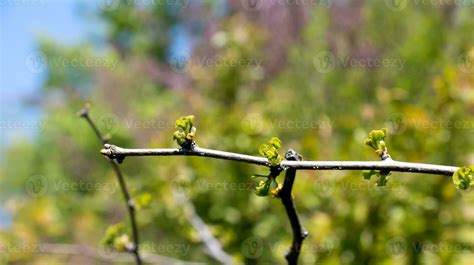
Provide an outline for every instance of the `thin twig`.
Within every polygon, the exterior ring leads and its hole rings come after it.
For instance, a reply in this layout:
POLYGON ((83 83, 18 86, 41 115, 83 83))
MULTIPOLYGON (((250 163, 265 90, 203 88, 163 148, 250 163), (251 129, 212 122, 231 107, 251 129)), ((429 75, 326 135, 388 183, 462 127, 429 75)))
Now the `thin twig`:
MULTIPOLYGON (((284 206, 290 222, 293 234, 293 239, 291 247, 285 255, 289 265, 293 265, 297 264, 298 259, 302 244, 304 239, 308 236, 308 232, 301 226, 297 212, 293 201, 292 192, 293 185, 296 174, 296 169, 292 168, 289 168, 286 170, 284 182, 280 192, 278 194, 284 206)), ((284 155, 287 160, 297 161, 301 160, 301 156, 291 149, 284 155)))
MULTIPOLYGON (((109 158, 109 161, 115 173, 121 189, 122 194, 126 203, 130 221, 132 229, 133 245, 128 251, 134 255, 135 259, 137 265, 141 265, 142 262, 139 251, 139 237, 137 225, 136 220, 136 214, 134 203, 128 191, 126 184, 125 179, 120 169, 119 164, 121 162, 119 159, 109 158)), ((85 118, 86 120, 92 128, 102 144, 107 145, 107 140, 101 133, 91 118, 89 114, 88 108, 87 106, 78 112, 79 116, 85 118)))
MULTIPOLYGON (((364 170, 368 169, 381 170, 386 170, 400 172, 409 172, 451 176, 459 167, 429 164, 402 162, 396 161, 388 158, 381 161, 282 161, 279 166, 285 169, 289 168, 303 170, 364 170)), ((102 154, 110 158, 122 159, 128 156, 193 156, 210 157, 220 159, 242 162, 264 166, 271 167, 271 165, 266 158, 242 154, 215 150, 196 147, 192 150, 186 149, 132 149, 122 148, 114 145, 104 144, 105 149, 100 150, 102 154)))

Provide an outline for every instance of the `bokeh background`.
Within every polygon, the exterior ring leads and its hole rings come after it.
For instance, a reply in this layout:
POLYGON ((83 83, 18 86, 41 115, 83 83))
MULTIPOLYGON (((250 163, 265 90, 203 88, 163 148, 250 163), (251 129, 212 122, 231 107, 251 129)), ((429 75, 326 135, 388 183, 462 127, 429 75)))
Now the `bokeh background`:
MULTIPOLYGON (((88 125, 75 114, 87 102, 91 104, 91 115, 103 132, 110 135, 112 143, 125 147, 177 147, 172 138, 175 119, 193 113, 196 117, 197 143, 203 147, 257 155, 259 145, 275 135, 283 140, 283 149, 294 148, 308 160, 373 160, 378 159, 363 142, 370 129, 389 128, 388 144, 390 153, 395 160, 460 166, 474 164, 474 2, 447 0, 416 1, 400 0, 340 0, 280 1, 96 0, 92 1, 6 0, 0 2, 1 107, 0 236, 0 264, 133 264, 133 258, 102 250, 100 242, 109 226, 122 223, 128 227, 127 212, 112 169, 99 152, 101 145, 88 125)), ((297 173, 294 196, 301 220, 311 236, 304 243, 300 258, 301 264, 472 264, 474 257, 474 191, 458 192, 448 177, 394 172, 387 187, 376 187, 373 181, 365 181, 359 171, 324 172, 302 171, 297 173)), ((250 175, 267 173, 264 168, 233 162, 190 157, 126 158, 122 167, 133 197, 145 201, 137 214, 143 252, 184 261, 217 264, 207 253, 201 238, 189 221, 192 207, 236 264, 280 264, 293 235, 280 200, 254 195, 255 182, 250 175)))

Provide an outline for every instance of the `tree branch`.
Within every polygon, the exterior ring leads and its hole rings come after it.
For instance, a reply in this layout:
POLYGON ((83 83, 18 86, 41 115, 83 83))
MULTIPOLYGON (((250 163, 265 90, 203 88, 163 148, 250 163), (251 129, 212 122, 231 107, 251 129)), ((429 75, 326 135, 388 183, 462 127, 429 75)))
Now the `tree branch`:
MULTIPOLYGON (((396 161, 388 158, 381 161, 282 161, 280 165, 283 169, 318 170, 364 170, 368 169, 393 171, 398 172, 405 172, 420 173, 451 176, 459 167, 429 164, 402 162, 396 161)), ((195 147, 193 150, 185 149, 131 149, 123 148, 113 145, 105 144, 100 153, 112 159, 122 159, 129 156, 194 156, 209 157, 253 164, 269 167, 272 167, 266 158, 242 154, 195 147)))
MULTIPOLYGON (((132 230, 133 244, 132 248, 127 251, 131 252, 134 256, 137 265, 141 265, 142 261, 140 257, 139 248, 139 237, 137 225, 136 220, 136 214, 134 203, 128 191, 124 177, 120 169, 119 164, 121 161, 121 159, 113 158, 109 157, 109 161, 115 173, 120 186, 123 197, 126 203, 132 230)), ((103 136, 89 115, 89 111, 87 106, 79 111, 78 115, 86 120, 92 128, 99 139, 104 146, 108 145, 107 143, 108 139, 103 136)))
MULTIPOLYGON (((39 251, 43 254, 68 255, 75 255, 83 257, 87 257, 93 259, 113 263, 124 263, 129 262, 134 259, 128 254, 124 253, 113 252, 109 253, 103 253, 102 254, 103 250, 86 245, 68 244, 43 243, 38 246, 39 251)), ((153 253, 143 253, 143 261, 154 264, 163 264, 186 265, 203 265, 206 263, 198 262, 191 262, 179 260, 174 258, 155 254, 153 253)))
MULTIPOLYGON (((293 185, 296 174, 296 169, 292 168, 289 168, 286 170, 284 182, 280 192, 279 191, 279 196, 284 206, 290 222, 293 234, 293 241, 291 247, 285 255, 289 265, 296 265, 298 260, 299 255, 303 241, 308 235, 308 232, 301 226, 295 206, 293 201, 292 192, 293 185)), ((297 161, 301 160, 301 156, 293 150, 290 149, 285 155, 285 159, 293 161, 297 161)))
POLYGON ((185 193, 177 190, 173 190, 173 194, 176 200, 184 209, 186 213, 187 218, 199 236, 207 250, 209 256, 216 260, 222 264, 233 264, 232 260, 232 256, 227 253, 223 250, 222 246, 218 240, 214 237, 206 224, 202 219, 196 212, 195 208, 193 204, 186 195, 185 193))

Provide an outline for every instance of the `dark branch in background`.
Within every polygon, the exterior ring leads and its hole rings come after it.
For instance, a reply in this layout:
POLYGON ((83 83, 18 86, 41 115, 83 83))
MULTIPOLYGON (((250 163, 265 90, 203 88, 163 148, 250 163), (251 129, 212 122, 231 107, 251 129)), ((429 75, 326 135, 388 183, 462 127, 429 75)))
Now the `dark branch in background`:
MULTIPOLYGON (((92 259, 104 262, 115 264, 118 263, 128 263, 134 260, 128 253, 110 252, 101 253, 105 250, 85 245, 67 244, 43 243, 38 246, 38 247, 42 255, 58 255, 79 256, 82 258, 86 257, 92 259)), ((146 262, 153 264, 162 264, 185 265, 205 265, 205 263, 184 261, 169 257, 150 253, 142 253, 142 259, 146 262)))
MULTIPOLYGON (((295 206, 293 201, 292 192, 293 185, 296 174, 296 169, 292 168, 288 168, 286 171, 283 186, 278 194, 284 206, 290 222, 293 234, 293 241, 291 247, 285 255, 285 257, 290 265, 294 265, 297 264, 298 258, 301 248, 304 239, 308 236, 308 232, 301 226, 295 206)), ((293 161, 297 161, 301 160, 301 156, 295 151, 290 149, 285 155, 285 159, 293 161)))
POLYGON ((223 250, 221 245, 219 241, 214 237, 206 224, 202 219, 196 212, 195 208, 184 192, 177 190, 173 190, 173 194, 177 202, 184 208, 185 214, 187 218, 193 227, 196 232, 198 233, 200 238, 203 242, 207 250, 208 255, 219 262, 223 264, 233 264, 231 256, 223 250))
MULTIPOLYGON (((139 237, 137 225, 136 220, 136 213, 134 203, 129 194, 124 177, 120 169, 119 164, 122 160, 119 158, 113 158, 109 157, 109 161, 115 173, 121 189, 122 194, 126 203, 130 221, 132 229, 133 245, 128 251, 134 255, 135 259, 137 265, 141 265, 142 262, 139 251, 139 237)), ((86 120, 92 128, 99 139, 104 146, 107 145, 108 140, 103 136, 89 115, 89 111, 87 106, 79 111, 78 115, 86 120)))
MULTIPOLYGON (((283 161, 279 164, 284 170, 288 168, 306 170, 363 170, 370 169, 402 172, 423 173, 428 174, 452 176, 458 167, 440 165, 416 163, 405 162, 401 162, 390 159, 386 159, 381 161, 283 161)), ((122 148, 114 145, 104 144, 105 149, 100 150, 102 154, 112 159, 123 159, 128 156, 196 156, 209 157, 253 164, 270 167, 271 165, 266 158, 229 152, 215 150, 196 147, 192 150, 184 149, 132 149, 122 148)))

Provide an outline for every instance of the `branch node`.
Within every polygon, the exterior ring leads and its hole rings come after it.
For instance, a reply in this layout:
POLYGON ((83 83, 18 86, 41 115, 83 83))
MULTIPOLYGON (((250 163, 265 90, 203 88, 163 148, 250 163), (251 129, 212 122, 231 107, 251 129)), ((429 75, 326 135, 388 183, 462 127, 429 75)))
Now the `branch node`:
POLYGON ((195 141, 191 140, 186 140, 181 146, 181 150, 186 152, 187 151, 193 151, 196 146, 196 145, 195 141))
POLYGON ((306 229, 302 228, 303 229, 302 234, 303 235, 301 235, 303 239, 307 238, 309 235, 309 233, 306 229))
POLYGON ((391 158, 390 154, 389 154, 387 149, 386 148, 380 156, 381 160, 383 161, 391 159, 391 158))
MULTIPOLYGON (((381 155, 380 157, 382 161, 382 162, 387 161, 387 162, 389 161, 393 161, 387 149, 385 149, 381 155)), ((384 176, 388 176, 390 174, 390 170, 380 170, 380 174, 382 174, 384 176)))
POLYGON ((283 168, 279 165, 275 166, 270 166, 270 175, 275 178, 280 175, 280 174, 283 170, 283 168))
POLYGON ((133 199, 129 199, 127 202, 128 207, 133 210, 135 210, 135 203, 133 199))
POLYGON ((125 156, 123 155, 119 155, 118 152, 119 147, 109 144, 104 144, 104 148, 100 150, 100 153, 110 159, 117 161, 119 164, 122 163, 125 158, 125 156))

